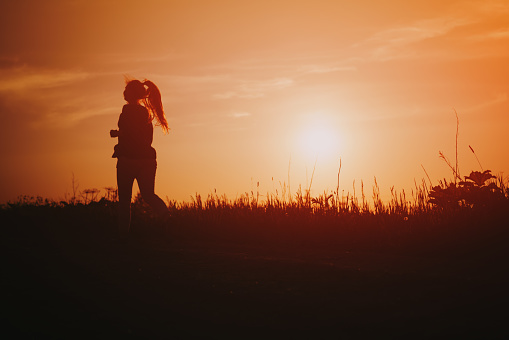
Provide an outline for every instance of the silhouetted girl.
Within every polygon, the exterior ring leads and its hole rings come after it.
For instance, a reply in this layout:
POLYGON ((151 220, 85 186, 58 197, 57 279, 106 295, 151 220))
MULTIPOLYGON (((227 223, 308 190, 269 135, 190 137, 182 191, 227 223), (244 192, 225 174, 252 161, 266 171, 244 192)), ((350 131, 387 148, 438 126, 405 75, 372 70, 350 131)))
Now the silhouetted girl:
POLYGON ((166 204, 154 192, 156 168, 156 150, 151 146, 153 138, 153 130, 152 119, 156 119, 157 125, 160 125, 165 133, 169 130, 168 124, 164 114, 159 90, 155 84, 150 81, 131 80, 127 82, 124 92, 124 99, 128 102, 123 108, 118 121, 118 130, 110 130, 110 137, 118 137, 118 143, 115 147, 113 157, 118 158, 117 165, 117 180, 119 203, 119 229, 122 234, 130 231, 132 186, 135 178, 137 180, 141 195, 144 201, 148 203, 158 215, 165 216, 169 214, 166 204))

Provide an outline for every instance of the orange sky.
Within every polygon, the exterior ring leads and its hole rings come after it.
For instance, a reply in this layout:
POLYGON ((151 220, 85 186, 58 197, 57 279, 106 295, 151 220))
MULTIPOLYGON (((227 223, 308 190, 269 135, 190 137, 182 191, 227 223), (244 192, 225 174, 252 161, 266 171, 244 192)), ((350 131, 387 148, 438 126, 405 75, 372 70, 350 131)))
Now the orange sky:
POLYGON ((374 176, 386 198, 392 186, 409 191, 425 177, 423 165, 434 182, 452 175, 437 153, 442 150, 453 163, 455 156, 456 109, 459 116, 459 166, 462 176, 480 168, 468 145, 473 147, 484 169, 497 173, 509 171, 509 128, 509 5, 508 1, 275 1, 63 1, 21 1, 3 2, 0 6, 0 133, 1 143, 0 204, 24 194, 60 199, 71 192, 73 173, 81 189, 115 186, 115 161, 111 156, 116 141, 109 137, 108 130, 115 128, 123 102, 124 75, 152 80, 159 86, 171 129, 169 136, 156 129, 154 143, 159 155, 156 191, 161 197, 188 201, 196 192, 205 195, 216 190, 232 199, 259 186, 260 194, 281 192, 282 183, 290 181, 292 192, 309 183, 315 162, 312 195, 336 189, 338 166, 342 162, 340 189, 352 193, 354 180, 358 194, 363 180, 367 197, 371 197, 374 176))

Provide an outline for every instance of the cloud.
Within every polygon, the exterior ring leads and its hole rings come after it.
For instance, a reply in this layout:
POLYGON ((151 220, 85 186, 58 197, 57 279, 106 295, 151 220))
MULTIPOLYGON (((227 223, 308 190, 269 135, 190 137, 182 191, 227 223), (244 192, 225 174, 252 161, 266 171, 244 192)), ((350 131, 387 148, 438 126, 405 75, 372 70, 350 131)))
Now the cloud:
POLYGON ((508 94, 506 93, 499 93, 492 98, 485 101, 476 105, 474 105, 464 110, 466 113, 470 113, 482 111, 486 110, 486 109, 499 104, 504 103, 508 101, 508 94))
POLYGON ((165 74, 159 74, 152 79, 159 87, 166 101, 184 101, 189 100, 189 96, 192 96, 192 100, 196 100, 196 98, 205 99, 213 98, 214 99, 227 99, 235 95, 230 90, 214 95, 211 94, 223 88, 231 88, 231 84, 235 81, 227 74, 201 74, 197 75, 189 74, 185 75, 165 74), (165 93, 166 89, 170 89, 168 93, 165 93))
POLYGON ((220 83, 231 79, 231 77, 227 75, 168 75, 164 76, 164 75, 160 77, 162 77, 165 82, 171 83, 178 86, 194 86, 202 84, 211 84, 220 83))
POLYGON ((53 111, 50 111, 45 115, 44 120, 35 121, 31 123, 31 126, 36 129, 58 128, 62 128, 66 129, 75 126, 82 121, 89 118, 112 114, 118 114, 119 108, 117 107, 87 107, 82 109, 78 108, 68 111, 64 111, 63 108, 57 108, 53 111))
POLYGON ((482 13, 493 14, 505 14, 509 13, 509 3, 505 0, 492 0, 490 1, 484 1, 478 2, 473 4, 478 11, 482 13))
POLYGON ((45 70, 32 69, 25 66, 0 70, 0 92, 25 91, 35 89, 46 89, 64 86, 76 82, 85 80, 90 76, 88 73, 80 71, 45 70))
POLYGON ((294 79, 286 77, 282 77, 265 80, 256 80, 244 81, 239 85, 232 91, 228 91, 221 93, 213 94, 211 98, 220 100, 222 99, 241 98, 250 99, 264 97, 266 93, 280 90, 291 86, 295 83, 294 79))
POLYGON ((499 29, 485 32, 468 37, 468 41, 469 40, 477 42, 480 42, 488 40, 496 40, 509 39, 509 28, 504 28, 506 29, 499 29))
POLYGON ((300 71, 304 74, 322 74, 338 72, 346 72, 357 71, 357 67, 353 66, 331 66, 327 65, 313 64, 315 65, 311 65, 301 66, 300 71))
POLYGON ((317 52, 311 52, 308 54, 297 57, 293 56, 286 58, 277 57, 238 60, 227 64, 222 63, 214 65, 207 66, 206 70, 210 72, 217 72, 224 75, 216 75, 215 91, 208 96, 214 100, 245 99, 254 99, 263 98, 267 96, 271 93, 295 86, 300 79, 310 75, 357 71, 356 67, 352 65, 345 65, 337 62, 337 56, 333 56, 317 52))
POLYGON ((107 84, 101 74, 93 74, 81 71, 67 70, 38 69, 24 65, 0 70, 0 114, 5 116, 12 120, 16 116, 23 126, 35 129, 57 129, 71 127, 90 117, 114 113, 120 110, 111 108, 111 103, 118 98, 118 94, 114 97, 108 91, 107 84), (94 100, 90 100, 90 95, 94 95, 94 100), (92 92, 85 95, 92 88, 92 92))
POLYGON ((403 26, 395 27, 378 32, 355 47, 364 47, 368 49, 370 58, 381 61, 404 58, 416 55, 415 51, 404 49, 408 46, 430 39, 442 37, 459 27, 474 23, 478 20, 461 17, 457 17, 446 16, 430 19, 422 20, 403 26))
POLYGON ((234 98, 238 98, 249 99, 265 97, 263 93, 247 93, 243 92, 227 91, 228 92, 214 94, 213 93, 212 98, 218 100, 222 100, 234 98))
POLYGON ((94 56, 97 60, 100 60, 104 63, 110 64, 110 63, 120 67, 118 68, 125 68, 125 65, 139 64, 141 65, 151 63, 155 63, 160 64, 184 60, 187 56, 186 54, 173 51, 167 53, 155 54, 144 51, 140 51, 142 52, 136 53, 132 52, 128 54, 122 53, 99 53, 94 56))
MULTIPOLYGON (((506 17, 509 12, 509 3, 505 1, 470 1, 468 2, 460 2, 452 6, 446 11, 435 17, 429 17, 379 31, 363 41, 354 45, 353 50, 360 56, 352 59, 359 61, 386 61, 413 58, 450 58, 459 59, 476 57, 480 52, 477 46, 471 44, 489 40, 500 40, 509 38, 509 26, 506 17)), ((487 51, 483 51, 482 57, 486 55, 487 51)))
POLYGON ((7 56, 3 55, 5 56, 0 55, 0 69, 8 69, 18 67, 20 66, 20 59, 19 57, 7 56))
POLYGON ((251 116, 251 113, 247 112, 236 112, 231 114, 228 116, 235 118, 243 118, 251 116))
POLYGON ((276 78, 267 80, 259 81, 253 81, 247 82, 241 85, 242 91, 247 92, 265 92, 269 91, 280 90, 291 86, 294 84, 294 80, 290 78, 285 78, 276 78))

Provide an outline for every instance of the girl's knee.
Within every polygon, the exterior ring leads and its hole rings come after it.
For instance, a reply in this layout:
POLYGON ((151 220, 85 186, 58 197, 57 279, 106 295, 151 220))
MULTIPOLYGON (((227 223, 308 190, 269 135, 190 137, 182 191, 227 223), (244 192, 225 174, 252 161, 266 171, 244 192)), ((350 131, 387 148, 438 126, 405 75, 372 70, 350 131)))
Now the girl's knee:
POLYGON ((145 197, 142 193, 142 199, 153 208, 157 211, 161 212, 159 211, 167 210, 167 207, 163 200, 158 196, 154 193, 152 194, 146 194, 145 197))

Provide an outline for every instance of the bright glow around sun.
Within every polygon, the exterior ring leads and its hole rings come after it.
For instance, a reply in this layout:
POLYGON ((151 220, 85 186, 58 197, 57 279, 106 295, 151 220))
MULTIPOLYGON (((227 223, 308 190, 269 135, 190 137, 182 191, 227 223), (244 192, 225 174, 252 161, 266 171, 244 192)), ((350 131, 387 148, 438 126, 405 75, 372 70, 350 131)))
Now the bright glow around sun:
POLYGON ((334 124, 333 120, 327 115, 319 113, 315 113, 306 116, 302 123, 297 139, 297 144, 299 148, 299 153, 308 158, 322 158, 335 157, 340 148, 340 133, 334 124))

